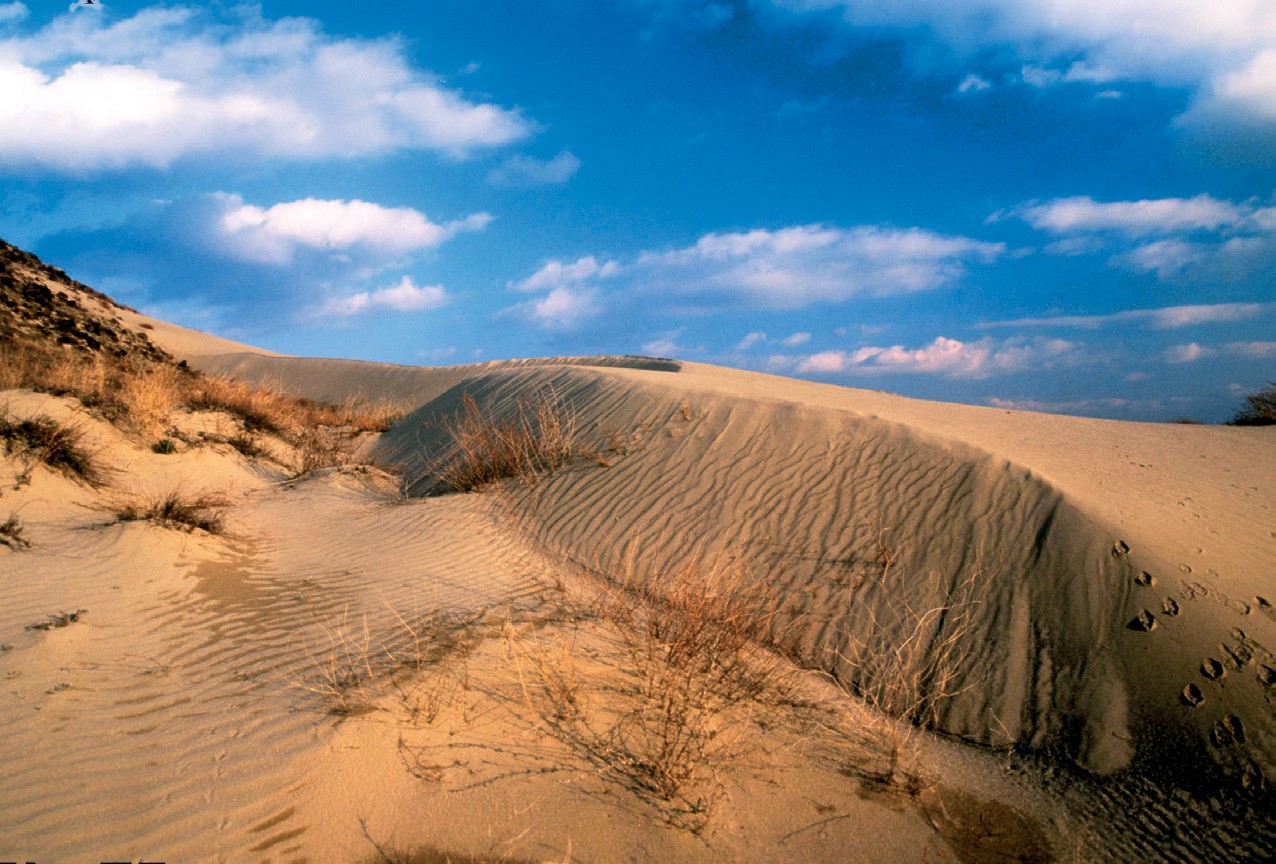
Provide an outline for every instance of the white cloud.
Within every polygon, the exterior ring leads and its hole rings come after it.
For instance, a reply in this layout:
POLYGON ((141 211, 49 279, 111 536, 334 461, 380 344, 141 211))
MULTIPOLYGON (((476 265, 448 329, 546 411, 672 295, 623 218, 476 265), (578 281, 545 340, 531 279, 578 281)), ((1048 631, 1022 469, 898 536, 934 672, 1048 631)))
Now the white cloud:
POLYGON ((260 263, 287 264, 297 247, 330 251, 347 250, 360 247, 382 253, 396 254, 436 247, 462 231, 482 230, 490 221, 488 213, 473 214, 465 219, 441 225, 431 222, 420 212, 410 208, 389 208, 363 201, 305 199, 277 204, 267 208, 244 204, 238 196, 218 195, 225 208, 217 225, 226 240, 225 247, 235 257, 260 263))
POLYGON ((1021 399, 1009 399, 990 397, 987 402, 993 407, 1009 410, 1043 413, 1084 414, 1110 411, 1114 409, 1124 409, 1139 408, 1147 410, 1159 409, 1162 403, 1158 400, 1132 400, 1120 398, 1105 398, 1082 400, 1053 402, 1021 399))
POLYGON ((400 41, 327 37, 312 19, 263 20, 253 7, 237 7, 232 20, 218 21, 209 10, 150 8, 115 22, 103 15, 65 15, 32 34, 0 40, 0 161, 78 174, 142 164, 162 168, 183 157, 219 153, 305 159, 335 158, 405 149, 429 149, 460 157, 475 149, 504 145, 529 135, 533 126, 514 110, 470 100, 410 65, 400 41))
POLYGON ((1250 342, 1233 342, 1224 346, 1225 350, 1230 354, 1259 359, 1276 357, 1276 341, 1254 341, 1250 342))
POLYGON ((1041 326, 1095 329, 1113 324, 1136 323, 1145 323, 1157 329, 1174 329, 1208 323, 1239 321, 1255 317, 1268 311, 1271 304, 1249 303, 1187 305, 1149 309, 1130 310, 1104 315, 1067 315, 980 323, 979 328, 1012 327, 1016 328, 1041 326))
POLYGON ((1181 364, 1194 362, 1200 359, 1212 356, 1218 352, 1214 349, 1205 347, 1195 342, 1172 346, 1163 353, 1166 361, 1170 363, 1181 364))
POLYGON ((1276 102, 1276 74, 1267 69, 1268 57, 1276 40, 1276 5, 1266 0, 975 0, 771 0, 775 5, 799 12, 836 8, 852 26, 890 28, 911 38, 927 38, 945 46, 960 59, 986 56, 990 49, 1009 49, 1030 70, 1055 71, 1045 86, 1065 80, 1083 81, 1140 80, 1166 86, 1196 88, 1200 98, 1245 117, 1276 118, 1269 110, 1276 102))
POLYGON ((885 372, 939 374, 947 377, 976 379, 1055 365, 1072 365, 1085 359, 1081 346, 1064 340, 1050 339, 997 341, 987 338, 974 342, 966 342, 945 337, 938 337, 927 345, 913 350, 900 345, 886 347, 869 346, 850 351, 827 351, 811 355, 801 360, 796 367, 798 372, 836 373, 843 372, 881 373, 885 372))
POLYGON ((404 276, 398 284, 370 292, 361 292, 347 297, 331 298, 315 311, 316 317, 349 317, 366 312, 384 310, 403 312, 426 311, 446 305, 450 298, 442 286, 416 286, 409 276, 404 276))
POLYGON ((641 346, 640 353, 648 356, 665 357, 673 357, 685 353, 686 349, 677 344, 676 340, 684 331, 679 329, 661 334, 641 346))
POLYGON ((503 165, 488 174, 488 182, 496 186, 518 188, 530 188, 565 184, 577 172, 581 165, 580 159, 568 151, 562 151, 551 160, 541 160, 520 154, 507 159, 503 165))
POLYGON ((498 315, 514 315, 544 330, 563 332, 576 330, 584 323, 600 314, 602 310, 597 289, 590 288, 578 289, 560 286, 554 288, 544 297, 524 302, 502 310, 498 315))
POLYGON ((1108 202, 1098 202, 1086 196, 1057 199, 1041 204, 1024 205, 1013 213, 1037 229, 1059 234, 1112 231, 1132 236, 1141 236, 1217 229, 1234 225, 1242 221, 1246 212, 1239 206, 1203 194, 1189 199, 1177 198, 1108 202))
POLYGON ((511 283, 512 291, 529 292, 576 284, 590 279, 611 277, 619 272, 619 265, 613 261, 607 261, 601 264, 592 254, 567 264, 558 260, 551 260, 529 277, 517 283, 511 283))
POLYGON ((745 336, 735 347, 735 351, 745 351, 760 343, 765 343, 767 340, 767 333, 760 331, 752 331, 745 336))
POLYGON ((781 344, 785 347, 791 348, 798 347, 811 341, 812 335, 808 332, 796 332, 782 340, 781 344))
POLYGON ((0 23, 11 21, 15 21, 26 17, 30 12, 23 2, 10 2, 8 3, 0 3, 0 23))
POLYGON ((959 93, 981 92, 991 88, 992 84, 989 80, 975 73, 971 73, 966 75, 958 86, 957 91, 959 93))
POLYGON ((705 234, 692 246, 672 251, 643 253, 634 266, 636 284, 649 293, 699 296, 733 304, 766 309, 794 309, 820 302, 840 302, 857 295, 880 296, 939 289, 961 278, 969 261, 990 262, 1005 252, 1005 245, 936 234, 919 228, 901 229, 867 226, 843 229, 819 225, 806 225, 773 230, 705 234))
POLYGON ((1205 259, 1211 250, 1208 245, 1175 239, 1163 239, 1139 246, 1127 253, 1114 257, 1114 262, 1142 272, 1154 272, 1163 280, 1171 277, 1191 265, 1199 263, 1205 259))

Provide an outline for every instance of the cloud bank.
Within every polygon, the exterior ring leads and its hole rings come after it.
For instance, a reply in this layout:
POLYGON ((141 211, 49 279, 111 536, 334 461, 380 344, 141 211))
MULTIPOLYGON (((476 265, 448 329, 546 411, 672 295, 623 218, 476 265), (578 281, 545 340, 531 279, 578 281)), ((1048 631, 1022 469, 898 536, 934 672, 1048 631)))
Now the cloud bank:
MULTIPOLYGON (((293 159, 342 158, 400 150, 433 150, 458 159, 475 150, 504 145, 528 136, 533 126, 515 110, 470 99, 410 64, 399 40, 328 37, 313 19, 264 20, 255 7, 237 7, 220 20, 213 11, 184 7, 152 7, 114 22, 107 14, 66 14, 36 32, 0 40, 0 164, 80 174, 137 166, 165 168, 178 159, 226 152, 293 159)), ((7 5, 9 17, 22 17, 7 5)))

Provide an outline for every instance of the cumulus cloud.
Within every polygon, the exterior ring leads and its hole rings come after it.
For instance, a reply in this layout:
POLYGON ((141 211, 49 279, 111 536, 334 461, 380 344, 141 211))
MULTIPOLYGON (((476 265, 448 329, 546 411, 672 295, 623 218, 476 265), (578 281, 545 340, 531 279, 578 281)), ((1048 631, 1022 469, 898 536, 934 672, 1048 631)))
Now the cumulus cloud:
POLYGON ((1028 68, 1023 77, 1047 87, 1065 80, 1102 82, 1116 80, 1146 81, 1165 86, 1194 88, 1201 103, 1211 103, 1242 117, 1276 118, 1276 73, 1269 58, 1276 40, 1276 7, 1264 0, 1070 0, 792 0, 770 0, 774 5, 798 12, 837 9, 851 26, 893 29, 908 38, 934 40, 961 59, 987 56, 991 49, 1009 50, 1028 68))
POLYGON ((619 266, 614 260, 601 263, 593 256, 586 256, 568 264, 558 260, 551 260, 530 276, 510 286, 513 290, 521 292, 530 292, 574 285, 590 279, 600 279, 612 276, 619 272, 619 266))
POLYGON ((543 297, 520 303, 502 310, 499 315, 516 317, 547 331, 566 332, 577 330, 586 322, 598 316, 602 311, 598 290, 591 288, 573 288, 558 285, 543 297))
POLYGON ((315 318, 346 318, 367 312, 388 310, 403 313, 436 309, 446 304, 450 299, 443 287, 438 285, 418 286, 408 276, 404 276, 398 284, 370 292, 366 291, 343 297, 330 298, 315 311, 315 318))
POLYGON ((9 2, 7 3, 0 3, 0 23, 19 20, 26 17, 30 12, 23 2, 9 2))
POLYGON ((461 157, 476 149, 504 145, 529 135, 533 126, 515 110, 471 100, 411 65, 399 40, 328 37, 312 19, 264 20, 255 7, 238 7, 224 20, 208 9, 150 7, 119 21, 104 15, 64 15, 34 33, 0 39, 0 162, 61 172, 84 173, 140 165, 162 168, 183 157, 226 152, 298 159, 336 158, 406 149, 426 149, 461 157))
POLYGON ((995 222, 1008 217, 1021 219, 1035 228, 1059 238, 1044 248, 1050 254, 1076 255, 1109 252, 1112 265, 1156 275, 1164 282, 1182 277, 1234 281, 1271 268, 1276 261, 1276 208, 1251 202, 1234 203, 1203 194, 1192 197, 1100 202, 1084 196, 1025 203, 1012 211, 995 213, 987 221, 995 222))
POLYGON ((579 169, 582 161, 568 151, 563 151, 550 160, 541 160, 521 154, 509 158, 499 167, 488 173, 488 182, 498 187, 521 188, 532 188, 565 184, 579 169))
POLYGON ((1129 310, 1103 315, 1069 315, 1018 319, 980 323, 979 328, 1015 327, 1061 327, 1094 329, 1115 324, 1145 324, 1157 329, 1174 329, 1208 323, 1240 321, 1256 317, 1270 310, 1270 304, 1252 303, 1223 303, 1173 306, 1154 309, 1129 310))
POLYGON ((954 378, 978 379, 1050 366, 1074 364, 1085 360, 1081 347, 1065 340, 1051 339, 998 341, 989 338, 968 342, 940 336, 925 346, 911 349, 900 345, 886 347, 868 346, 849 351, 836 350, 816 353, 800 360, 796 366, 798 373, 882 373, 886 372, 936 374, 954 378))
POLYGON ((794 309, 821 302, 840 302, 855 296, 880 296, 935 290, 959 280, 969 262, 990 263, 1005 252, 1004 244, 983 242, 964 237, 945 236, 918 228, 900 229, 871 226, 844 229, 821 225, 807 225, 779 229, 705 234, 692 246, 671 251, 642 253, 633 267, 636 286, 645 292, 699 298, 710 303, 741 305, 759 309, 794 309))
POLYGON ((784 347, 791 348, 799 347, 809 342, 812 337, 810 333, 806 332, 796 332, 782 340, 781 343, 784 347))
POLYGON ((673 357, 685 353, 686 349, 677 344, 677 340, 683 333, 684 329, 678 329, 660 334, 641 346, 640 351, 643 355, 659 357, 673 357))
POLYGON ((1201 359, 1215 355, 1217 350, 1203 346, 1195 342, 1171 346, 1163 353, 1167 362, 1177 364, 1191 363, 1201 359))
POLYGON ((1045 203, 1025 205, 1014 213, 1037 229, 1059 234, 1112 231, 1134 236, 1187 232, 1202 229, 1210 231, 1240 223, 1246 214, 1240 206, 1202 194, 1189 199, 1177 198, 1129 201, 1099 202, 1085 196, 1056 199, 1045 203))
POLYGON ((735 351, 745 351, 750 349, 755 345, 767 342, 767 333, 760 331, 752 331, 745 335, 735 347, 735 351))
POLYGON ((218 195, 225 207, 217 225, 228 241, 226 248, 236 257, 271 264, 287 264, 298 247, 334 251, 361 247, 383 253, 395 254, 435 247, 463 231, 482 230, 492 219, 487 213, 474 214, 464 219, 441 225, 432 222, 418 211, 406 207, 390 208, 359 200, 330 200, 306 199, 276 204, 268 208, 245 204, 238 196, 218 195))

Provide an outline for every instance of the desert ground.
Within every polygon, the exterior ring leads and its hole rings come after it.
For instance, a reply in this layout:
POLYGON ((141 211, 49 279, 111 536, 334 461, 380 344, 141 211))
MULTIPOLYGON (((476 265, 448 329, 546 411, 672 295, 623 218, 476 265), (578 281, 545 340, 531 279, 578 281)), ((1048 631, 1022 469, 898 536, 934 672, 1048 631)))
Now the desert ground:
POLYGON ((1271 428, 1129 423, 930 402, 692 363, 634 357, 561 358, 430 368, 276 355, 140 315, 6 244, 0 247, 0 374, 0 859, 36 861, 825 861, 836 862, 1259 861, 1276 854, 1276 435, 1271 428))

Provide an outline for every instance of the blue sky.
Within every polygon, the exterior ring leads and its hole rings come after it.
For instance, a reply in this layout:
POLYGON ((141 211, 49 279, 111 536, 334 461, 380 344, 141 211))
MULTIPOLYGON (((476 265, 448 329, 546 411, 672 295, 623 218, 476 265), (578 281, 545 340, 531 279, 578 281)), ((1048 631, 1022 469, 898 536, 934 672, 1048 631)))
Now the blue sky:
POLYGON ((148 313, 279 351, 432 365, 550 354, 642 353, 730 365, 936 399, 1129 419, 1223 419, 1276 374, 1276 12, 1270 0, 564 0, 401 4, 299 3, 160 5, 115 1, 91 6, 0 1, 0 235, 148 313))

